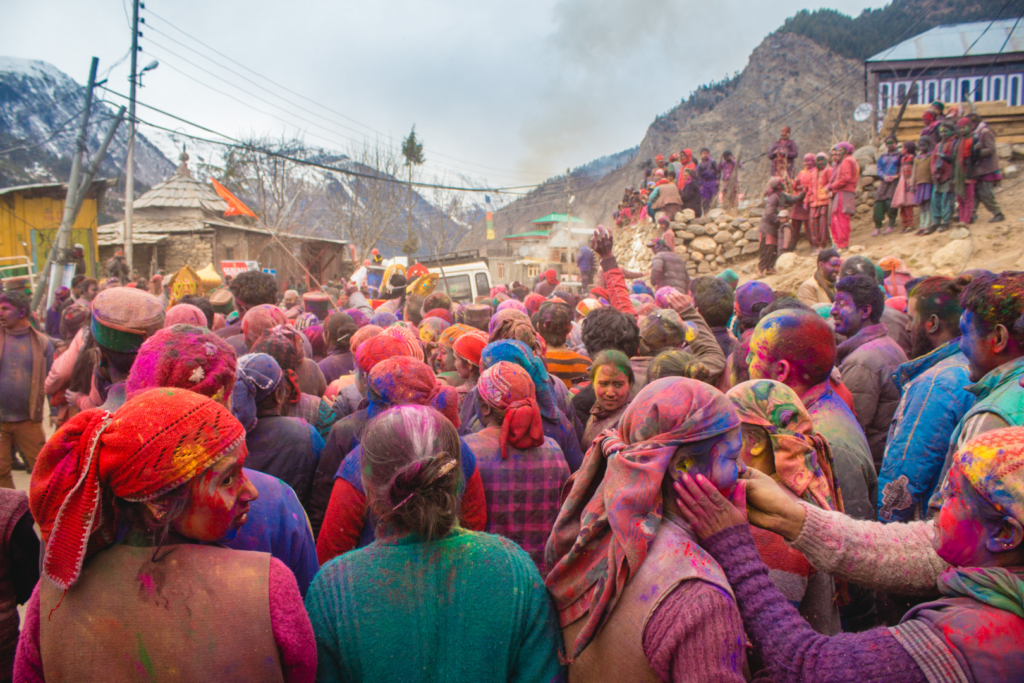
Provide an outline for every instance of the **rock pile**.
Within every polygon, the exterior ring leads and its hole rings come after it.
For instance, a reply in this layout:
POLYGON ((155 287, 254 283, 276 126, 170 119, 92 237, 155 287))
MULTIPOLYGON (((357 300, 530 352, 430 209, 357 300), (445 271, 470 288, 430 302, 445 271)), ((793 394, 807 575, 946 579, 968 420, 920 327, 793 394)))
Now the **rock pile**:
MULTIPOLYGON (((685 262, 691 276, 717 273, 736 260, 756 255, 759 249, 757 223, 761 209, 750 209, 750 216, 734 216, 726 213, 721 209, 714 209, 698 219, 690 209, 677 213, 670 225, 675 235, 676 246, 675 251, 685 262)), ((653 254, 646 245, 651 240, 661 236, 661 232, 655 223, 648 223, 616 231, 614 252, 620 265, 630 270, 648 271, 653 254)))

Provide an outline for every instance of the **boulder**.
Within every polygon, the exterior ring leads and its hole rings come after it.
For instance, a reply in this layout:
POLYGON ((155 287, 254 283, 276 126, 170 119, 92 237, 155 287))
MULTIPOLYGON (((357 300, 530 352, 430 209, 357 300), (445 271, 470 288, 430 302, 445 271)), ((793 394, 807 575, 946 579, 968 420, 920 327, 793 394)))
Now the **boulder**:
POLYGON ((696 236, 701 236, 706 234, 704 226, 691 222, 688 226, 688 232, 689 232, 696 236))
POLYGON ((750 229, 744 234, 744 238, 748 240, 754 241, 758 241, 760 233, 758 229, 750 229))
POLYGON ((858 181, 858 188, 857 193, 862 194, 865 189, 868 185, 873 185, 874 181, 874 178, 867 176, 862 176, 858 181))
POLYGON ((744 234, 743 231, 738 230, 731 232, 731 237, 735 242, 735 240, 739 240, 744 238, 744 234))
POLYGON ((949 242, 933 253, 930 260, 937 270, 951 274, 960 272, 965 266, 972 253, 972 247, 969 240, 958 239, 949 242))
POLYGON ((739 226, 741 229, 748 230, 754 227, 753 222, 752 224, 750 221, 746 221, 739 226))
POLYGON ((705 257, 702 253, 695 251, 691 251, 688 255, 695 261, 703 261, 705 257))
POLYGON ((710 223, 704 226, 705 235, 709 236, 713 236, 717 234, 720 230, 718 226, 713 223, 710 223))
POLYGON ((698 265, 697 272, 702 274, 710 272, 711 269, 710 264, 706 261, 701 261, 698 265))
POLYGON ((877 149, 871 146, 865 146, 855 150, 852 155, 861 167, 875 163, 877 156, 877 149))
POLYGON ((719 230, 725 230, 730 227, 728 222, 721 221, 717 223, 717 226, 719 230))
POLYGON ((800 264, 801 259, 795 252, 787 252, 780 255, 777 260, 775 268, 780 273, 784 273, 792 270, 800 264))
POLYGON ((1012 156, 1017 157, 1024 157, 1024 144, 1012 144, 1012 156))
POLYGON ((1002 142, 997 141, 996 148, 997 156, 1001 159, 1007 159, 1011 158, 1013 151, 1013 147, 1010 143, 1002 142))
POLYGON ((877 165, 873 164, 862 167, 861 177, 867 176, 874 178, 878 178, 877 165))
POLYGON ((719 244, 723 244, 727 242, 732 242, 732 237, 727 231, 721 230, 714 235, 713 239, 719 244))
POLYGON ((737 240, 734 244, 735 247, 742 247, 749 243, 751 241, 744 238, 743 239, 737 240))
POLYGON ((731 221, 730 225, 733 227, 739 228, 743 226, 744 221, 742 218, 738 218, 731 221))
POLYGON ((720 208, 716 208, 711 210, 706 214, 709 219, 716 220, 725 214, 724 210, 720 208))
POLYGON ((694 239, 696 235, 694 233, 682 230, 675 231, 676 238, 681 240, 688 241, 694 239))
POLYGON ((715 258, 715 263, 719 265, 724 265, 726 262, 724 255, 717 255, 715 258))
POLYGON ((949 232, 949 240, 963 240, 968 239, 971 235, 970 230, 965 227, 959 227, 949 232))
POLYGON ((713 254, 719 244, 713 238, 704 236, 695 238, 690 244, 689 246, 692 251, 699 252, 703 254, 713 254))
POLYGON ((686 222, 693 221, 696 216, 695 212, 691 209, 684 209, 681 213, 682 215, 681 220, 686 222))
POLYGON ((686 245, 681 244, 677 244, 674 250, 676 253, 681 255, 685 254, 689 251, 686 245))
POLYGON ((1014 164, 1010 164, 1002 169, 1003 176, 1007 178, 1012 178, 1017 177, 1020 173, 1020 167, 1014 164))
POLYGON ((754 208, 750 210, 750 217, 760 218, 764 212, 763 208, 754 208))
POLYGON ((758 242, 750 242, 742 247, 741 254, 746 255, 756 254, 760 251, 760 246, 758 242))
POLYGON ((740 255, 741 251, 737 248, 733 248, 725 252, 722 256, 728 261, 732 261, 740 255))

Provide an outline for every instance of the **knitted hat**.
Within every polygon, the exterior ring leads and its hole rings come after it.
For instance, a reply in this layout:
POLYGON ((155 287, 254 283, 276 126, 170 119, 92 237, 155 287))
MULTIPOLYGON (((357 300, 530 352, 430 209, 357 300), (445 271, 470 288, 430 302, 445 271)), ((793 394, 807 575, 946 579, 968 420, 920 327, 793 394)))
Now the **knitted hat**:
POLYGON ((92 303, 92 333, 98 345, 112 351, 124 353, 135 353, 147 338, 163 327, 165 315, 163 305, 159 299, 147 292, 123 287, 116 287, 99 292, 92 303))
POLYGON ((390 326, 382 331, 382 336, 390 336, 400 341, 403 345, 405 351, 402 355, 414 358, 421 361, 425 359, 422 345, 419 340, 418 333, 401 323, 390 326))
POLYGON ((231 397, 231 410, 248 433, 257 425, 257 404, 276 390, 285 375, 274 358, 263 352, 243 355, 238 361, 235 388, 231 397))
POLYGON ((363 312, 354 308, 346 309, 343 311, 351 317, 358 327, 362 328, 370 323, 370 318, 363 312))
POLYGON ((160 330, 144 342, 130 371, 125 387, 128 400, 147 390, 160 387, 173 387, 185 389, 204 395, 219 401, 230 396, 234 387, 236 363, 235 352, 225 341, 202 326, 176 325, 160 330))
POLYGON ((102 549, 112 543, 119 515, 113 497, 133 502, 151 501, 183 485, 244 443, 245 430, 224 406, 200 394, 174 387, 149 390, 126 402, 115 414, 97 409, 84 411, 71 419, 50 438, 37 458, 30 485, 30 507, 46 544, 42 574, 64 591, 77 581, 88 549, 102 549))
POLYGON ((378 311, 369 319, 369 323, 378 326, 382 328, 386 328, 398 321, 397 316, 393 313, 386 311, 378 311))
POLYGON ((302 312, 295 320, 293 324, 294 328, 298 331, 303 331, 312 326, 319 324, 320 320, 316 314, 311 312, 302 312))
POLYGON ((312 291, 304 294, 302 298, 305 310, 313 313, 322 321, 326 319, 329 313, 331 306, 331 301, 329 295, 320 291, 312 291))
POLYGON ((213 292, 209 295, 209 300, 214 309, 213 311, 226 315, 235 309, 234 298, 231 292, 228 288, 224 287, 213 292))
POLYGON ((249 309, 242 320, 241 330, 247 344, 251 345, 256 342, 265 331, 279 325, 287 323, 287 318, 281 309, 271 304, 261 304, 249 309))
POLYGON ((1001 513, 1024 523, 1024 427, 1011 427, 987 432, 970 440, 954 455, 953 467, 960 471, 977 493, 1001 513))
POLYGON ((168 328, 178 324, 200 327, 206 327, 207 323, 205 315, 199 308, 190 304, 185 304, 179 303, 168 309, 165 315, 164 328, 168 328))

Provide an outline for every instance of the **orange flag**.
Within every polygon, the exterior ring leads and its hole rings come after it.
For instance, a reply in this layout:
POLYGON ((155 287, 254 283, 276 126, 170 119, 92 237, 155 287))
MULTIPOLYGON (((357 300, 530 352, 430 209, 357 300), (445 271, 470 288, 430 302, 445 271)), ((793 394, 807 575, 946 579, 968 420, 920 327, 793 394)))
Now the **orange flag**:
POLYGON ((215 179, 210 179, 217 194, 228 204, 228 208, 223 212, 225 217, 237 215, 246 215, 258 219, 255 213, 250 209, 239 199, 225 187, 215 179))

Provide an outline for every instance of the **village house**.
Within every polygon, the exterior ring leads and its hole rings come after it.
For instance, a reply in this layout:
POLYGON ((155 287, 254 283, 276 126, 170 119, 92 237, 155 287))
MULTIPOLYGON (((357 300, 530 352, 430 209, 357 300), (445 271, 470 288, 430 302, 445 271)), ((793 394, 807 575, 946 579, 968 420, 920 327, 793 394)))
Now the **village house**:
POLYGON ((581 218, 562 213, 553 213, 531 221, 531 230, 503 237, 504 250, 496 255, 492 249, 487 252, 493 281, 503 283, 517 281, 529 283, 542 271, 554 269, 562 282, 578 282, 580 278, 574 261, 580 245, 588 242, 593 232, 581 218))
MULTIPOLYGON (((224 276, 222 262, 252 261, 257 263, 259 268, 273 271, 282 286, 293 276, 297 281, 306 277, 296 258, 320 283, 347 278, 354 270, 347 241, 279 232, 276 241, 269 230, 248 217, 223 216, 229 205, 218 196, 213 187, 196 179, 188 168, 188 154, 182 153, 179 166, 173 175, 133 201, 133 260, 136 269, 145 277, 159 271, 170 274, 188 264, 198 271, 212 262, 219 275, 224 276)), ((97 227, 101 263, 124 245, 124 220, 97 227)))

